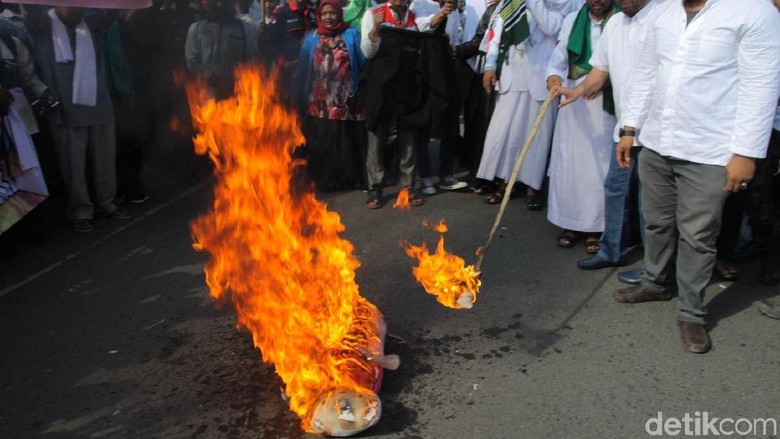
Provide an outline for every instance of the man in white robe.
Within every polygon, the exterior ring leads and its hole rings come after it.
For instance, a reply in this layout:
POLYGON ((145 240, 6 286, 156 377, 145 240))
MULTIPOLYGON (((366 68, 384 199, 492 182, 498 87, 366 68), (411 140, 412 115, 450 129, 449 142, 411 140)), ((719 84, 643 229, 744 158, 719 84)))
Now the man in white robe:
MULTIPOLYGON (((488 180, 501 179, 505 182, 510 177, 512 170, 544 100, 548 94, 545 81, 547 68, 564 18, 571 10, 572 4, 581 5, 580 0, 562 1, 526 0, 525 5, 529 11, 528 20, 530 35, 523 43, 508 48, 506 60, 501 68, 501 77, 497 78, 499 46, 504 23, 499 13, 486 37, 490 36, 488 43, 483 83, 488 94, 495 88, 497 92, 496 106, 487 131, 483 154, 477 174, 478 178, 488 180)), ((543 207, 539 196, 547 164, 556 111, 551 107, 543 120, 522 166, 517 180, 527 185, 527 204, 530 210, 539 210, 543 207)), ((502 190, 485 198, 490 205, 500 203, 502 190)))
MULTIPOLYGON (((604 180, 608 170, 613 147, 612 130, 616 123, 611 88, 607 94, 601 93, 592 100, 580 100, 559 111, 554 130, 550 165, 548 174, 550 179, 547 219, 564 230, 557 243, 563 247, 572 247, 579 231, 587 234, 586 243, 588 253, 596 253, 598 249, 598 234, 604 230, 604 180), (607 105, 612 113, 605 110, 607 105)), ((603 27, 617 9, 611 0, 589 0, 581 9, 568 15, 564 20, 557 45, 548 67, 547 82, 548 89, 562 85, 572 88, 583 82, 591 66, 587 62, 592 52, 597 46, 603 27), (574 48, 579 54, 580 64, 574 48)))

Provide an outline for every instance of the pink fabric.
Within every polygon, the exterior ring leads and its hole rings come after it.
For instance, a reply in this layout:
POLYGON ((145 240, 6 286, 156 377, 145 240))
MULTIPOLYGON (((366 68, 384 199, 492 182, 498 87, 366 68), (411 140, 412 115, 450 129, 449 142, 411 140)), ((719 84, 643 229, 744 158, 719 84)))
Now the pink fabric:
POLYGON ((15 3, 32 4, 53 6, 74 7, 89 7, 107 9, 137 9, 150 7, 153 0, 3 0, 3 3, 15 3))

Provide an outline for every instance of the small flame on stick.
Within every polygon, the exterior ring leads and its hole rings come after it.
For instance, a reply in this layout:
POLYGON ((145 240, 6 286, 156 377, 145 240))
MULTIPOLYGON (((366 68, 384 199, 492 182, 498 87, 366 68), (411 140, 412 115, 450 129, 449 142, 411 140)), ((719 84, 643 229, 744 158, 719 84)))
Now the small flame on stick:
POLYGON ((429 294, 436 296, 437 301, 445 306, 456 309, 468 309, 472 307, 481 286, 480 273, 471 265, 466 266, 464 259, 458 256, 448 252, 444 248, 444 235, 448 230, 443 219, 437 224, 432 224, 425 220, 422 225, 441 234, 436 250, 432 255, 424 242, 421 246, 415 246, 408 243, 402 243, 407 255, 418 260, 420 264, 413 268, 413 273, 418 282, 422 285, 429 294))

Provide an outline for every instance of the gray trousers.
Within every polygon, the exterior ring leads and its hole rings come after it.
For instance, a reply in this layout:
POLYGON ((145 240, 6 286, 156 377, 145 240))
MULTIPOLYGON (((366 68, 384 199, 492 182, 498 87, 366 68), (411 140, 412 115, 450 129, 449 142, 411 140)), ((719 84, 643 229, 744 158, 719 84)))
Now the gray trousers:
POLYGON ((725 167, 721 166, 699 164, 662 156, 646 147, 640 153, 638 169, 641 186, 641 199, 645 222, 645 241, 643 287, 658 292, 667 291, 671 283, 671 269, 676 257, 676 281, 679 299, 678 320, 704 325, 706 313, 703 304, 704 293, 712 274, 716 258, 716 241, 721 227, 721 212, 728 193, 723 190, 726 180, 725 167))
MULTIPOLYGON (((367 154, 366 162, 369 190, 381 189, 384 177, 384 150, 386 146, 390 124, 379 123, 374 131, 368 131, 367 154)), ((422 135, 417 130, 399 125, 398 130, 400 183, 403 187, 413 188, 416 157, 416 147, 422 135)))
POLYGON ((71 220, 82 219, 92 219, 96 206, 99 211, 109 213, 117 209, 113 202, 116 194, 116 170, 115 155, 116 151, 114 122, 84 127, 70 127, 52 124, 51 129, 59 159, 60 169, 65 185, 68 199, 67 214, 71 220), (88 163, 92 174, 95 197, 94 205, 90 197, 86 174, 88 163))

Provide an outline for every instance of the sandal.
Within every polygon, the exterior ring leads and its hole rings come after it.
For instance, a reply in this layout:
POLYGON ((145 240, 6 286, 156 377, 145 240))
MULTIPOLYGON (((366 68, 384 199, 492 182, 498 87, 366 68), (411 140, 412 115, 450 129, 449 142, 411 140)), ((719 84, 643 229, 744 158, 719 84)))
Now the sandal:
POLYGON ((579 235, 577 232, 570 230, 565 230, 557 237, 557 245, 564 248, 570 248, 574 246, 579 239, 579 235))
POLYGON ((72 221, 72 230, 76 232, 82 233, 89 232, 93 230, 92 220, 88 219, 77 219, 72 221))
POLYGON ((526 198, 526 203, 528 210, 534 211, 538 211, 542 210, 544 206, 543 206, 541 198, 536 194, 529 194, 526 198))
POLYGON ((480 186, 473 189, 473 193, 479 195, 488 195, 496 192, 497 188, 494 184, 484 184, 480 186))
POLYGON ((492 205, 499 204, 501 203, 503 199, 504 193, 503 191, 497 191, 485 197, 485 202, 492 205))
POLYGON ((723 260, 717 260, 714 269, 714 274, 718 279, 726 281, 735 281, 739 279, 739 273, 736 267, 732 262, 723 260))
POLYGON ((366 205, 370 209, 378 209, 383 207, 384 203, 382 199, 382 195, 381 190, 368 190, 368 197, 366 205))
POLYGON ((599 238, 599 234, 589 234, 586 238, 585 242, 586 246, 586 252, 589 254, 596 254, 600 251, 599 238))
POLYGON ((409 196, 408 201, 410 205, 416 207, 425 204, 426 200, 427 199, 421 198, 416 196, 414 192, 410 190, 409 192, 409 196))

